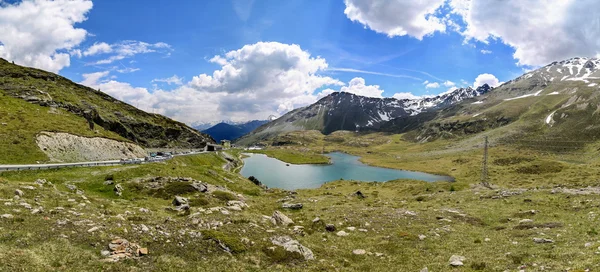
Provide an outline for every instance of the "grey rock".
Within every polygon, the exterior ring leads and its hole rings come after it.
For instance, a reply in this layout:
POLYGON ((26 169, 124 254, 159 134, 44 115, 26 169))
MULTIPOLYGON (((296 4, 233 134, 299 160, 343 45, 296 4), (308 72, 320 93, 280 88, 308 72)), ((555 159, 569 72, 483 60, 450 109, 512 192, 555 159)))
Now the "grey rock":
POLYGON ((327 230, 325 231, 332 232, 336 231, 336 228, 334 224, 327 224, 325 228, 327 230))
POLYGON ((10 219, 15 217, 11 214, 4 214, 0 216, 2 219, 10 219))
POLYGON ((463 256, 456 255, 452 255, 449 260, 449 265, 454 267, 461 266, 465 265, 462 263, 467 259, 463 256))
POLYGON ((15 195, 21 197, 24 195, 23 191, 19 189, 16 189, 15 191, 15 195))
POLYGON ((317 223, 321 221, 322 220, 318 217, 314 218, 312 221, 313 223, 317 223))
POLYGON ((273 237, 271 238, 271 242, 275 245, 283 247, 286 251, 291 252, 296 252, 304 256, 305 260, 314 260, 314 255, 312 251, 308 248, 299 243, 297 240, 294 240, 288 236, 279 236, 277 237, 273 237))
POLYGON ((284 203, 283 205, 282 203, 282 208, 296 210, 302 209, 303 208, 303 204, 299 203, 284 203))
POLYGON ((533 241, 536 243, 554 243, 554 241, 550 239, 544 238, 533 238, 533 241))
POLYGON ((194 183, 190 185, 198 191, 201 192, 207 192, 208 189, 206 185, 201 183, 194 183))
POLYGON ((69 190, 74 191, 77 189, 77 186, 76 186, 72 184, 69 184, 65 185, 69 190))
POLYGON ((344 231, 340 231, 336 233, 337 236, 344 237, 350 235, 344 231))
POLYGON ((116 184, 114 188, 114 191, 116 195, 121 196, 122 196, 122 194, 124 190, 121 184, 116 184))
POLYGON ((286 226, 294 223, 293 220, 288 217, 282 213, 278 211, 275 211, 272 216, 271 219, 272 222, 276 225, 281 225, 286 226))
POLYGON ((186 204, 188 204, 188 199, 183 197, 177 196, 176 196, 173 201, 172 204, 176 206, 180 206, 186 204))
POLYGON ((355 255, 362 255, 366 254, 366 250, 362 249, 356 249, 351 252, 355 255))

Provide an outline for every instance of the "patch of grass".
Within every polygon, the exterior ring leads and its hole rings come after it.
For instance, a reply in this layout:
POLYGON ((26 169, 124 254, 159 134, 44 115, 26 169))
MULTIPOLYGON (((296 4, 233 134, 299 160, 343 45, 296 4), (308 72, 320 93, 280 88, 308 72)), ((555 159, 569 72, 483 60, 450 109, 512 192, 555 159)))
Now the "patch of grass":
POLYGON ((562 171, 564 167, 561 163, 552 161, 542 161, 544 162, 534 163, 526 166, 520 167, 516 169, 516 172, 520 174, 539 174, 554 173, 558 173, 562 171))
POLYGON ((240 241, 238 237, 228 235, 222 232, 214 230, 206 230, 201 232, 205 239, 210 239, 216 241, 217 243, 221 243, 227 247, 232 253, 241 253, 247 251, 247 247, 240 241))
POLYGON ((292 263, 298 263, 304 261, 304 256, 297 252, 290 252, 278 246, 263 246, 262 251, 269 259, 269 261, 275 264, 292 263))
POLYGON ((234 195, 228 192, 222 191, 214 191, 212 194, 214 197, 220 200, 224 201, 237 200, 237 197, 234 195))

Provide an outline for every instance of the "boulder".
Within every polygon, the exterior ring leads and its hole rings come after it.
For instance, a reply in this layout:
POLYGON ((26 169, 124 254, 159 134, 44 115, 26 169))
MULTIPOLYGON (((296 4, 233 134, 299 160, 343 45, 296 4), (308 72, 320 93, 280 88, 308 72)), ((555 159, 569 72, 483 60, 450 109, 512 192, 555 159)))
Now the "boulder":
POLYGON ((325 227, 326 231, 331 232, 337 231, 336 230, 336 228, 334 224, 327 224, 325 227))
POLYGON ((283 247, 286 251, 291 252, 296 252, 302 255, 305 259, 306 260, 314 260, 314 255, 312 251, 308 248, 299 243, 297 240, 294 240, 288 236, 276 236, 278 237, 273 237, 271 238, 271 242, 275 245, 283 247))
POLYGON ((121 184, 116 184, 114 188, 114 191, 116 195, 121 196, 122 196, 122 193, 124 190, 121 184))
POLYGON ((188 204, 188 199, 183 197, 177 196, 176 195, 172 203, 175 206, 181 206, 185 204, 188 204))
POLYGON ((467 259, 463 256, 456 255, 452 255, 449 260, 449 265, 455 267, 461 266, 465 265, 462 263, 467 259))
POLYGON ((303 208, 303 204, 299 203, 284 203, 283 205, 282 203, 282 208, 296 210, 302 209, 303 208))
POLYGON ((191 186, 195 189, 200 192, 204 192, 203 193, 208 191, 208 187, 205 185, 201 183, 192 183, 191 186))
POLYGON ((294 223, 293 220, 288 217, 282 213, 278 211, 275 211, 272 216, 271 219, 272 222, 276 225, 281 225, 286 226, 294 223))

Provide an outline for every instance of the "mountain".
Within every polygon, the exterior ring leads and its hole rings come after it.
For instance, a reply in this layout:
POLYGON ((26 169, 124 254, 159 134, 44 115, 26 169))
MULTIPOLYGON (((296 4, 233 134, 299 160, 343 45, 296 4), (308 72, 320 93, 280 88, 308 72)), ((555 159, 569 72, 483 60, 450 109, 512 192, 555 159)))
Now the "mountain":
MULTIPOLYGON (((3 125, 0 126, 0 146, 8 146, 12 151, 28 154, 38 154, 31 158, 42 161, 48 160, 38 148, 40 134, 50 132, 62 132, 77 136, 105 138, 130 143, 147 148, 179 147, 186 148, 200 148, 213 140, 210 136, 169 118, 156 114, 147 113, 97 90, 75 83, 59 75, 37 69, 19 66, 0 58, 0 120, 3 125)), ((67 144, 69 136, 57 142, 67 144)), ((9 152, 4 147, 3 152, 9 152)))
POLYGON ((235 124, 231 124, 222 122, 202 131, 209 135, 218 142, 218 141, 223 140, 234 140, 247 134, 269 121, 265 120, 255 120, 247 122, 235 124))
POLYGON ((475 89, 471 88, 461 88, 438 96, 415 99, 375 98, 366 97, 344 92, 335 92, 308 106, 294 110, 273 121, 262 126, 238 141, 239 144, 245 145, 271 138, 284 132, 303 130, 317 130, 326 135, 338 130, 361 131, 367 131, 378 130, 381 125, 395 118, 415 116, 423 112, 443 108, 460 102, 464 100, 483 95, 491 91, 491 87, 486 84, 475 89))
POLYGON ((401 117, 382 125, 380 130, 395 133, 407 133, 406 138, 418 141, 430 141, 441 138, 456 138, 481 133, 497 136, 507 142, 522 142, 529 141, 531 146, 537 144, 534 139, 555 139, 555 146, 566 150, 583 146, 584 143, 598 141, 600 133, 600 59, 596 58, 575 58, 552 63, 507 82, 488 93, 466 102, 456 104, 425 115, 418 115, 419 121, 414 117, 401 117))

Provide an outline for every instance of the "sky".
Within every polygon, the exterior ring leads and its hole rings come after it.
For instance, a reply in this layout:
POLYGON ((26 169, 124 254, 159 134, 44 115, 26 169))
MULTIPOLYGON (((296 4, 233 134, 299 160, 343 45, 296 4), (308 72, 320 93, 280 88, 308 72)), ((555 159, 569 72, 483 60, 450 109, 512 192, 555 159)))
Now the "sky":
POLYGON ((199 1, 83 0, 34 0, 14 1, 0 0, 0 57, 19 64, 55 72, 81 84, 97 89, 146 111, 162 114, 189 124, 265 119, 271 115, 279 116, 295 108, 306 106, 335 91, 351 92, 359 95, 411 99, 439 94, 461 87, 476 87, 485 83, 495 86, 549 63, 575 57, 597 57, 600 51, 600 7, 595 0, 528 0, 427 0, 413 1, 391 0, 242 0, 199 1))

